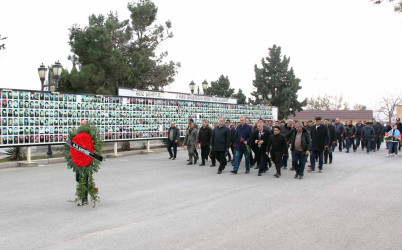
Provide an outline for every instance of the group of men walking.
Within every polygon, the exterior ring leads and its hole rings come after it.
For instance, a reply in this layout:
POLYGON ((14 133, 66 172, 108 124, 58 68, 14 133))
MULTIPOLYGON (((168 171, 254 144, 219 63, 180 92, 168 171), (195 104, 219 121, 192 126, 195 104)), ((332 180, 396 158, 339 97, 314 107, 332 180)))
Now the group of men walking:
MULTIPOLYGON (((211 167, 215 167, 217 161, 219 165, 217 173, 221 174, 225 169, 229 160, 233 166, 232 174, 237 174, 243 157, 245 158, 245 174, 249 174, 251 167, 255 166, 260 176, 268 171, 272 164, 275 165, 276 172, 274 176, 278 178, 281 176, 281 168, 286 169, 290 154, 292 159, 292 166, 290 170, 295 170, 295 178, 303 179, 305 166, 310 156, 310 164, 307 171, 314 172, 318 162, 318 173, 323 172, 323 164, 333 164, 333 152, 337 146, 340 152, 345 149, 348 154, 351 150, 355 152, 360 146, 368 152, 379 150, 384 136, 391 131, 392 135, 400 135, 398 128, 400 121, 386 126, 376 122, 363 124, 359 121, 355 126, 351 120, 345 124, 340 123, 338 117, 333 123, 328 119, 322 120, 320 116, 315 118, 315 122, 310 121, 305 123, 289 120, 285 123, 259 120, 254 125, 241 116, 239 123, 232 123, 222 118, 212 127, 207 120, 203 120, 200 128, 190 119, 182 147, 186 145, 189 157, 187 165, 195 165, 201 157, 201 162, 200 166, 204 166, 210 157, 212 162, 211 167), (201 156, 197 153, 197 146, 201 147, 201 156)), ((176 160, 177 148, 180 137, 179 129, 172 123, 168 133, 168 148, 170 159, 176 160)), ((386 142, 390 153, 397 154, 398 147, 393 146, 398 144, 386 142)))

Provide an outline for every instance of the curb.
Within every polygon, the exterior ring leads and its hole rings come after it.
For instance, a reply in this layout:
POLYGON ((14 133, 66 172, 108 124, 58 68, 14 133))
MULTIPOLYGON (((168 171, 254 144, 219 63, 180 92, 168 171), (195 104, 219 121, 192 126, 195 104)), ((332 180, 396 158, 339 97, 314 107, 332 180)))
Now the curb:
MULTIPOLYGON (((33 163, 37 163, 34 165, 30 165, 32 166, 25 165, 26 161, 8 162, 4 163, 0 163, 0 169, 15 168, 22 168, 33 167, 37 164, 40 166, 42 165, 46 165, 66 162, 65 158, 47 158, 49 159, 44 159, 34 160, 33 163)), ((141 155, 148 155, 152 154, 157 153, 167 152, 166 148, 155 148, 148 152, 145 150, 140 150, 126 151, 118 152, 118 157, 115 157, 114 154, 110 153, 104 155, 104 158, 108 158, 110 159, 117 158, 121 158, 126 156, 141 155)), ((185 149, 179 148, 176 150, 181 151, 185 149)))

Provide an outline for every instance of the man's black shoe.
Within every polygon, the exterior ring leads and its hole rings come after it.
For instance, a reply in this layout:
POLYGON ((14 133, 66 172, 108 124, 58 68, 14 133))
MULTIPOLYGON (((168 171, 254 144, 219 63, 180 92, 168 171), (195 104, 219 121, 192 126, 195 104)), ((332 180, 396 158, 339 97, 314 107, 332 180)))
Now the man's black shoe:
POLYGON ((250 172, 250 170, 246 170, 245 173, 245 174, 249 174, 250 172))
POLYGON ((349 153, 349 151, 345 151, 345 153, 349 153))
POLYGON ((259 171, 258 176, 262 176, 262 172, 261 174, 259 171))
POLYGON ((174 157, 172 156, 168 159, 172 159, 174 157))
POLYGON ((211 165, 209 166, 211 167, 215 167, 217 165, 213 164, 211 165))
POLYGON ((204 165, 206 164, 202 163, 198 166, 206 166, 204 165))
POLYGON ((292 171, 296 170, 292 167, 288 170, 292 171))
POLYGON ((279 178, 281 176, 278 174, 273 175, 277 178, 279 178))
POLYGON ((176 158, 177 157, 173 157, 172 160, 175 160, 176 158))
POLYGON ((259 169, 259 166, 255 166, 254 169, 259 169))
POLYGON ((199 158, 197 156, 194 160, 194 164, 196 164, 199 158))
POLYGON ((217 173, 217 174, 221 174, 222 172, 223 171, 219 169, 217 173))
POLYGON ((296 178, 294 179, 298 178, 298 174, 295 174, 294 178, 296 178))
POLYGON ((237 171, 231 170, 233 171, 229 171, 233 174, 237 174, 237 171))
POLYGON ((194 165, 192 164, 194 163, 191 162, 187 163, 187 165, 194 165))
POLYGON ((285 169, 287 169, 287 167, 282 167, 285 169))
POLYGON ((300 176, 297 178, 302 179, 303 179, 303 176, 300 176))

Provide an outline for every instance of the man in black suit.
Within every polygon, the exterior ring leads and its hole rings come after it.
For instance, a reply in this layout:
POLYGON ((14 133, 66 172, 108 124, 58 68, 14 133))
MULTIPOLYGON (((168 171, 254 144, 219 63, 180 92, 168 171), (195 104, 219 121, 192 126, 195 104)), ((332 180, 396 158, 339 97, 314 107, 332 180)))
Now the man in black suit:
POLYGON ((225 155, 225 153, 228 149, 230 146, 230 130, 229 128, 225 126, 225 122, 224 118, 220 118, 219 121, 219 125, 213 130, 210 144, 215 154, 216 159, 219 161, 220 165, 219 164, 218 174, 221 174, 223 170, 224 170, 227 163, 225 155))
POLYGON ((281 169, 283 162, 282 158, 288 154, 288 148, 285 137, 281 134, 280 133, 280 129, 277 125, 273 127, 275 133, 271 135, 266 148, 266 154, 270 153, 272 161, 274 162, 276 169, 277 173, 274 176, 278 179, 281 175, 281 169))
POLYGON ((263 121, 259 121, 257 125, 257 130, 254 131, 252 140, 254 143, 256 149, 255 153, 257 153, 255 157, 257 162, 257 166, 259 167, 258 176, 260 176, 267 171, 268 171, 268 169, 266 165, 266 155, 265 153, 267 144, 269 139, 270 133, 267 129, 264 129, 263 121))
POLYGON ((319 173, 323 172, 322 171, 323 165, 323 152, 328 148, 329 144, 329 134, 328 127, 325 127, 327 126, 321 124, 321 117, 316 117, 315 120, 316 120, 316 124, 311 128, 311 141, 312 141, 310 161, 311 166, 308 170, 308 172, 316 171, 315 170, 315 165, 317 156, 319 159, 319 173))

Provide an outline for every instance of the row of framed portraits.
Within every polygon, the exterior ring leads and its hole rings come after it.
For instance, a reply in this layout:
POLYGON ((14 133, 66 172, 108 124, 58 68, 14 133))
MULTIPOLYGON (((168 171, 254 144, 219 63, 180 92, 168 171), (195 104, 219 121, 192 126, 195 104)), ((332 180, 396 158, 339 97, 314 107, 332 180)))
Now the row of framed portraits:
POLYGON ((80 126, 82 120, 87 120, 96 125, 99 129, 101 139, 106 141, 135 140, 166 137, 171 122, 175 122, 183 137, 190 118, 194 119, 197 124, 206 119, 213 123, 218 121, 220 116, 237 122, 242 115, 253 121, 260 118, 267 119, 274 119, 271 107, 192 101, 156 99, 141 97, 127 97, 56 93, 16 90, 0 90, 0 101, 1 105, 0 120, 0 146, 48 144, 59 144, 68 140, 68 133, 80 126))

